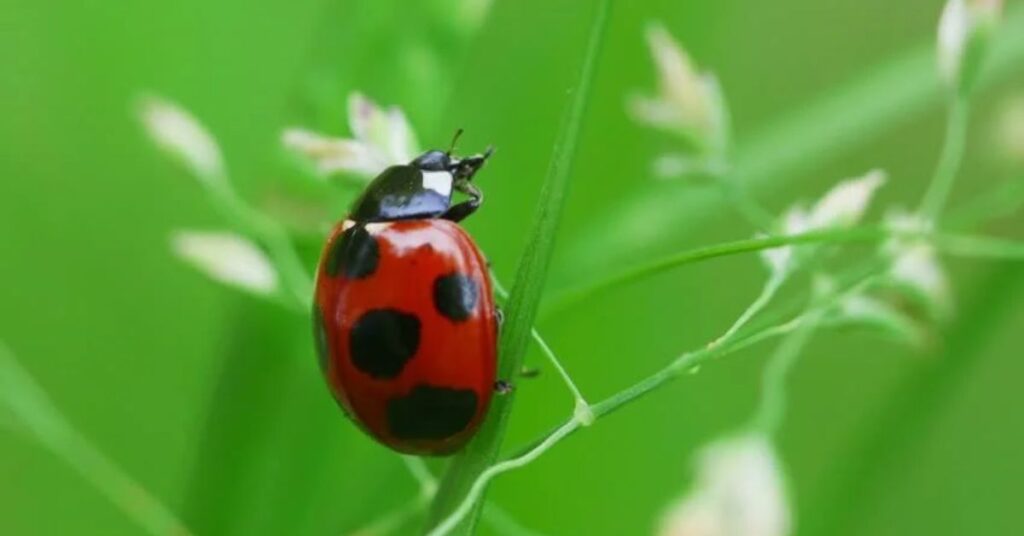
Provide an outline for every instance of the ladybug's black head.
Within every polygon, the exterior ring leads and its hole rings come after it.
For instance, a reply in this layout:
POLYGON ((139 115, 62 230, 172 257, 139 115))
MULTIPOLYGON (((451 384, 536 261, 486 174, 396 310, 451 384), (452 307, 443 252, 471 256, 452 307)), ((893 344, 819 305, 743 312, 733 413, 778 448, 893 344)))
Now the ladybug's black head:
POLYGON ((431 150, 423 154, 414 160, 411 165, 427 172, 444 171, 451 173, 453 181, 456 185, 470 181, 475 173, 480 169, 493 152, 493 147, 489 147, 484 153, 460 159, 451 156, 459 139, 463 133, 463 129, 459 128, 454 135, 449 150, 445 152, 438 150, 431 150))
POLYGON ((407 165, 397 165, 387 168, 371 182, 354 204, 349 216, 353 221, 362 222, 391 221, 424 218, 444 218, 453 221, 459 221, 475 211, 482 201, 482 193, 471 181, 476 172, 482 167, 494 151, 490 148, 484 153, 463 158, 453 157, 450 151, 431 150, 422 154, 407 165), (470 199, 453 204, 452 195, 456 191, 466 195, 470 199))
POLYGON ((413 160, 411 164, 423 171, 450 171, 452 158, 449 153, 438 150, 430 150, 413 160))
POLYGON ((468 181, 471 180, 473 176, 486 162, 494 152, 493 147, 489 147, 484 153, 463 158, 459 160, 452 160, 450 169, 457 183, 462 180, 468 181))
POLYGON ((463 158, 457 158, 452 156, 450 151, 431 150, 424 153, 412 161, 411 165, 423 171, 432 172, 446 171, 451 173, 455 181, 466 180, 471 180, 473 176, 484 164, 493 152, 493 148, 488 148, 484 153, 463 158))

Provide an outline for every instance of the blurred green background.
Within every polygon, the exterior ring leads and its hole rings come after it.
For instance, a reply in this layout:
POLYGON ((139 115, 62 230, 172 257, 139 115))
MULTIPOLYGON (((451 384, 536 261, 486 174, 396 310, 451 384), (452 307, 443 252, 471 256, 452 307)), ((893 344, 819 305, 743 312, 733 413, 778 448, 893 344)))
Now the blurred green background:
MULTIPOLYGON (((133 115, 133 102, 144 91, 166 95, 191 109, 219 137, 236 185, 254 202, 266 205, 283 194, 314 202, 319 192, 300 185, 278 146, 281 129, 295 124, 346 135, 345 97, 354 88, 407 111, 425 146, 444 146, 457 126, 467 130, 460 144, 468 152, 492 143, 500 150, 480 180, 489 202, 467 225, 506 281, 513 275, 568 92, 574 83, 593 6, 576 0, 431 0, 414 4, 397 0, 102 2, 2 0, 0 18, 0 334, 75 426, 113 460, 176 511, 196 534, 346 534, 412 499, 417 489, 398 459, 357 432, 336 408, 318 376, 306 319, 210 282, 171 256, 167 237, 173 229, 225 227, 192 179, 152 149, 133 115)), ((1024 267, 950 260, 959 313, 927 352, 917 352, 861 332, 826 332, 815 338, 791 379, 789 414, 780 441, 801 534, 1009 534, 1019 530, 1019 484, 1024 478, 1024 429, 1020 425, 1024 296, 1024 267)), ((590 246, 612 210, 646 193, 693 188, 698 199, 709 198, 706 186, 659 182, 649 172, 651 159, 674 146, 672 139, 632 123, 623 108, 626 94, 653 85, 654 71, 642 34, 648 21, 661 20, 701 64, 717 72, 729 101, 739 142, 870 76, 876 66, 932 44, 940 0, 637 1, 615 4, 549 286, 551 293, 656 254, 747 236, 751 230, 724 208, 686 228, 660 228, 657 242, 612 240, 606 248, 590 246)), ((546 534, 646 534, 690 481, 692 455, 703 444, 743 422, 753 407, 766 348, 760 347, 681 380, 564 442, 527 469, 497 479, 488 496, 526 525, 546 534)), ((589 397, 603 398, 721 332, 758 291, 765 274, 752 255, 692 266, 618 289, 542 322, 542 330, 589 397)), ((136 534, 141 530, 60 460, 17 432, 0 428, 0 535, 136 534)), ((777 188, 766 178, 759 191, 774 209, 817 196, 837 180, 880 166, 892 175, 875 208, 916 201, 932 171, 942 134, 943 110, 932 96, 887 119, 878 130, 787 174, 777 188)), ((1007 68, 979 95, 965 171, 952 203, 991 188, 1022 170, 1001 158, 990 135, 1003 101, 1024 90, 1024 68, 1007 68)), ((551 370, 522 384, 506 446, 521 445, 569 415, 572 402, 551 370)), ((1024 221, 1020 216, 996 221, 987 231, 1010 236, 1024 221)), ((306 232, 304 246, 311 266, 317 252, 316 233, 306 232)), ((823 136, 846 128, 840 120, 819 124, 823 136)), ((907 81, 931 89, 936 79, 907 81)))

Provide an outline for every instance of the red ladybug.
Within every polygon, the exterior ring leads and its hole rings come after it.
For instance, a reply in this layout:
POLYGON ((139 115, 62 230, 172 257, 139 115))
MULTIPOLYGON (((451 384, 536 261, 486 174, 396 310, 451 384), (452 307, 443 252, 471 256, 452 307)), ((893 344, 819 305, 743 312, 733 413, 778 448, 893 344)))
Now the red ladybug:
POLYGON ((498 321, 486 260, 469 235, 457 224, 481 206, 482 194, 470 181, 492 152, 460 159, 434 149, 405 165, 391 166, 374 179, 354 204, 347 219, 337 225, 325 245, 318 269, 313 315, 314 329, 322 370, 337 402, 366 433, 399 452, 423 455, 445 455, 459 450, 474 434, 486 414, 495 383, 498 321), (452 204, 452 193, 458 191, 468 195, 468 200, 452 204))

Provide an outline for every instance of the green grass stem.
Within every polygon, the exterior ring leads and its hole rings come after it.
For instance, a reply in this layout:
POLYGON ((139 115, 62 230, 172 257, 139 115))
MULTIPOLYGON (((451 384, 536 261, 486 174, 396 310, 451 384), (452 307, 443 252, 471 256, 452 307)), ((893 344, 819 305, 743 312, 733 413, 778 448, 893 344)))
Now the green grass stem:
MULTIPOLYGON (((559 133, 533 222, 529 244, 520 261, 507 308, 499 349, 500 362, 499 377, 511 378, 520 370, 542 294, 567 191, 573 162, 609 17, 611 0, 603 0, 598 4, 590 33, 578 84, 565 120, 559 133)), ((472 534, 479 516, 481 501, 475 499, 482 496, 487 482, 483 476, 497 458, 515 397, 514 392, 495 398, 487 420, 472 442, 453 461, 443 478, 431 510, 428 525, 433 529, 450 527, 453 534, 472 534), (468 509, 463 506, 467 497, 473 499, 468 509)))

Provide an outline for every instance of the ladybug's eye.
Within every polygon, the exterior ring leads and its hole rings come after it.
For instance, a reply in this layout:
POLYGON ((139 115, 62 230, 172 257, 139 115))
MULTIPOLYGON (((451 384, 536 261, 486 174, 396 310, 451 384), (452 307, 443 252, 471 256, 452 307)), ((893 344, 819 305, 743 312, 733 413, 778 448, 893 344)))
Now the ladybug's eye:
POLYGON ((414 160, 412 164, 424 171, 444 171, 448 169, 450 165, 450 157, 444 152, 436 150, 432 150, 425 153, 414 160))

